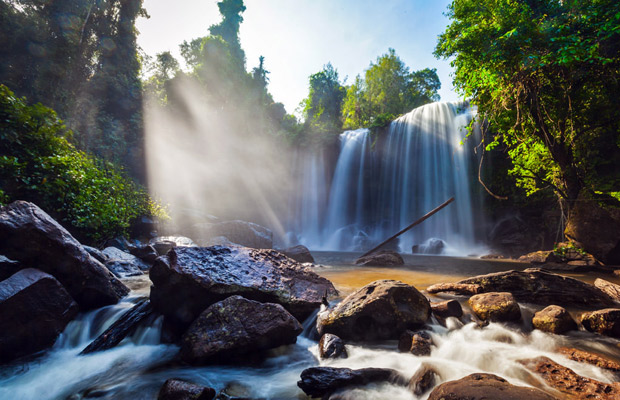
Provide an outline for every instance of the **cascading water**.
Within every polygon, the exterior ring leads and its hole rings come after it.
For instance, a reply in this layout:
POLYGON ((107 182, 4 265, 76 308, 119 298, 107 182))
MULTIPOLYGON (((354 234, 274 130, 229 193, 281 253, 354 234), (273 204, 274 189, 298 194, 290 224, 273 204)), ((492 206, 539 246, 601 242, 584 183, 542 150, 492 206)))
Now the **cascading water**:
MULTIPOLYGON (((366 129, 345 132, 340 136, 341 149, 334 171, 325 211, 321 213, 317 205, 306 201, 297 217, 307 220, 310 214, 314 225, 306 223, 298 224, 300 242, 314 250, 362 250, 383 240, 454 195, 456 202, 421 225, 400 238, 400 251, 409 252, 413 245, 418 245, 418 252, 441 252, 451 254, 471 254, 480 246, 476 239, 476 222, 482 203, 474 192, 478 190, 470 184, 474 176, 474 153, 461 144, 466 135, 466 128, 475 113, 466 103, 434 103, 417 108, 392 122, 385 136, 375 137, 366 129), (321 228, 317 229, 316 218, 320 218, 321 228)), ((315 193, 321 189, 314 182, 304 181, 304 190, 315 193)))

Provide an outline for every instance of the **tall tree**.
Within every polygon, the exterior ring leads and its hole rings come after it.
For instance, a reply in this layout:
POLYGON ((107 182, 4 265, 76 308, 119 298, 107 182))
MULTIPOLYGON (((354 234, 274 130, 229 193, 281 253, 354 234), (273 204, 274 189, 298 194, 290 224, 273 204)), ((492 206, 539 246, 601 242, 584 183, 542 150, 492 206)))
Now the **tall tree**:
POLYGON ((321 133, 337 133, 341 130, 342 126, 340 119, 342 104, 346 91, 340 82, 338 72, 329 62, 322 70, 314 74, 309 77, 309 95, 302 103, 306 127, 313 131, 321 133))
POLYGON ((441 36, 435 54, 439 56, 453 59, 452 64, 455 68, 454 85, 479 108, 479 118, 488 120, 496 136, 491 148, 501 143, 507 147, 513 163, 512 173, 519 183, 530 193, 549 186, 571 207, 582 190, 610 192, 620 191, 620 175, 617 162, 620 158, 620 12, 620 3, 614 0, 453 0, 448 13, 452 22, 441 36))

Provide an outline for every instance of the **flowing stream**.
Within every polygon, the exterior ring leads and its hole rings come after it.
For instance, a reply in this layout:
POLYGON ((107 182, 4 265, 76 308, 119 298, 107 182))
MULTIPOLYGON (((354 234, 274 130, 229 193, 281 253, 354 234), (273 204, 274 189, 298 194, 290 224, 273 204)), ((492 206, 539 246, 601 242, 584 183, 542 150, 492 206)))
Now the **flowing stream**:
POLYGON ((462 144, 467 134, 466 128, 476 112, 465 103, 431 103, 417 108, 392 122, 386 133, 374 134, 365 128, 340 134, 340 148, 337 160, 332 172, 321 151, 306 153, 302 157, 300 182, 303 195, 298 202, 295 228, 299 242, 314 250, 345 251, 365 250, 395 233, 451 197, 456 197, 456 202, 421 225, 400 238, 399 251, 411 252, 412 246, 417 245, 417 253, 464 255, 483 252, 479 230, 482 225, 482 204, 476 181, 476 159, 471 141, 462 144), (329 191, 325 193, 326 182, 331 182, 329 191))
MULTIPOLYGON (((431 334, 435 345, 429 357, 417 357, 410 354, 398 353, 396 340, 370 344, 347 343, 348 359, 319 361, 313 318, 304 322, 305 329, 295 345, 285 346, 271 351, 267 359, 257 364, 221 366, 189 367, 175 361, 177 346, 160 343, 161 317, 151 320, 114 349, 80 357, 79 352, 141 298, 148 294, 149 281, 145 275, 128 282, 133 289, 131 295, 118 305, 106 307, 82 315, 70 323, 53 348, 39 357, 5 366, 0 369, 0 399, 27 400, 129 399, 156 399, 158 390, 166 379, 175 377, 212 387, 219 391, 225 390, 230 396, 269 399, 307 399, 296 384, 303 369, 319 365, 354 368, 373 367, 393 368, 409 379, 422 364, 431 365, 440 373, 440 382, 458 379, 474 372, 486 372, 500 375, 513 384, 543 387, 541 381, 522 366, 518 360, 544 355, 572 369, 579 374, 605 382, 612 382, 616 377, 611 373, 590 365, 571 361, 553 351, 559 346, 578 347, 601 353, 620 361, 620 351, 617 340, 578 331, 565 336, 553 335, 534 330, 526 323, 520 327, 493 323, 481 330, 475 323, 464 324, 456 319, 448 319, 446 328, 435 321, 431 323, 431 334)), ((315 256, 322 267, 316 266, 316 272, 330 279, 344 295, 376 279, 398 279, 424 290, 431 283, 454 281, 466 276, 502 270, 526 268, 526 264, 429 256, 405 256, 406 267, 389 269, 351 267, 349 261, 360 254, 318 252, 315 256)), ((351 399, 419 399, 405 388, 381 384, 354 389, 346 395, 351 399)), ((524 321, 530 320, 535 308, 523 304, 524 321)), ((590 281, 594 276, 579 276, 590 281)))

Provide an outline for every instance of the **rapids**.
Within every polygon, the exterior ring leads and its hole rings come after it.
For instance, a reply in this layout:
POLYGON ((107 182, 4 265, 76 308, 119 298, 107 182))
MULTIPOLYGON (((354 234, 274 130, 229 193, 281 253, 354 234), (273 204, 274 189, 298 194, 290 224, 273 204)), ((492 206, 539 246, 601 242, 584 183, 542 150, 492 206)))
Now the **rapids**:
MULTIPOLYGON (((153 319, 114 349, 79 357, 78 353, 139 299, 147 294, 149 282, 145 276, 129 280, 133 292, 122 303, 82 314, 68 326, 52 349, 38 357, 4 366, 0 371, 0 399, 28 400, 129 399, 155 399, 159 389, 166 379, 176 377, 222 390, 240 397, 272 399, 307 399, 296 384, 302 369, 319 365, 354 368, 373 367, 393 368, 409 379, 422 364, 431 365, 440 373, 440 382, 458 379, 476 371, 498 374, 514 384, 543 387, 543 383, 520 364, 517 360, 544 355, 572 369, 579 374, 605 382, 613 382, 614 375, 597 367, 572 361, 554 352, 556 347, 565 346, 591 349, 620 361, 620 350, 613 339, 578 331, 564 337, 531 330, 530 324, 515 326, 493 323, 481 330, 475 323, 464 324, 455 319, 449 319, 446 328, 433 321, 431 334, 436 345, 429 357, 418 357, 408 354, 398 353, 396 340, 362 345, 348 342, 349 359, 319 360, 317 338, 313 328, 316 316, 304 322, 304 331, 295 345, 281 347, 270 352, 267 359, 259 363, 244 365, 193 367, 182 365, 174 360, 178 347, 160 342, 161 318, 153 319)), ((332 280, 343 295, 373 280, 385 278, 399 279, 423 289, 431 283, 457 280, 465 276, 501 270, 525 268, 525 264, 444 257, 405 256, 406 267, 392 269, 344 267, 357 253, 318 253, 314 256, 323 267, 316 267, 316 272, 332 280)), ((349 398, 406 400, 419 399, 404 388, 384 384, 357 388, 348 393, 349 398)), ((528 321, 535 309, 523 304, 524 321, 528 321)), ((581 276, 587 281, 593 277, 581 276)))

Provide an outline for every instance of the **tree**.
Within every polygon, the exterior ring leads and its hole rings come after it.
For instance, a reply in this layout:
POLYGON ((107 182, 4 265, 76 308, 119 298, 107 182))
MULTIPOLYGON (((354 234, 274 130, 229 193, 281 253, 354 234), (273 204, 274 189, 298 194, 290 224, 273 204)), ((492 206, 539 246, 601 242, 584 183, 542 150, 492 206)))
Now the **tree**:
POLYGON ((212 25, 209 29, 212 36, 220 36, 230 47, 231 55, 244 65, 245 65, 245 54, 241 48, 239 38, 239 31, 240 25, 243 21, 243 17, 241 15, 246 9, 243 0, 223 0, 217 3, 220 13, 223 17, 222 21, 218 24, 212 25))
POLYGON ((371 63, 369 68, 365 72, 363 79, 358 76, 353 84, 348 88, 342 114, 345 128, 353 129, 365 126, 369 126, 378 121, 388 121, 417 107, 439 99, 437 92, 441 85, 435 69, 425 69, 411 73, 409 69, 396 54, 394 49, 389 49, 388 53, 378 57, 375 63, 371 63))
POLYGON ((306 127, 318 133, 336 133, 340 131, 343 126, 340 120, 342 103, 347 90, 341 85, 337 71, 330 62, 322 68, 322 70, 314 74, 309 77, 309 95, 302 103, 306 127))
POLYGON ((449 7, 448 15, 452 21, 440 38, 435 53, 438 57, 453 58, 452 64, 455 69, 454 85, 478 107, 479 119, 486 119, 496 135, 489 148, 502 144, 506 147, 513 163, 512 173, 517 179, 518 184, 531 193, 549 186, 571 207, 583 189, 592 192, 616 192, 620 190, 618 162, 620 154, 620 3, 614 0, 454 0, 449 7))

